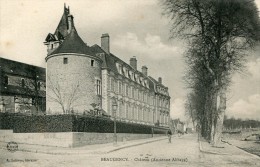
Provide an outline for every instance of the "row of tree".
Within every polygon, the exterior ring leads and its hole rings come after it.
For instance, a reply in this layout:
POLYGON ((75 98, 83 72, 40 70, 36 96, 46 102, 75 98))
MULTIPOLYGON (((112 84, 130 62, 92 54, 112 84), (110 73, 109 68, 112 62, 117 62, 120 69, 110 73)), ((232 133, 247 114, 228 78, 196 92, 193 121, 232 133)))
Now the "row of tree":
POLYGON ((224 121, 224 128, 227 130, 242 129, 256 128, 260 128, 260 121, 254 120, 246 120, 231 118, 225 118, 224 121))
POLYGON ((260 38, 260 29, 259 18, 257 8, 253 0, 168 0, 164 0, 163 4, 164 14, 171 19, 171 37, 181 39, 187 42, 187 48, 185 54, 185 61, 187 65, 186 71, 184 79, 186 84, 191 91, 187 97, 186 105, 187 113, 192 119, 194 124, 196 123, 201 132, 201 135, 207 139, 215 146, 219 144, 222 132, 224 116, 226 108, 226 94, 230 85, 230 81, 233 73, 239 71, 243 70, 244 65, 249 49, 254 47, 260 38))

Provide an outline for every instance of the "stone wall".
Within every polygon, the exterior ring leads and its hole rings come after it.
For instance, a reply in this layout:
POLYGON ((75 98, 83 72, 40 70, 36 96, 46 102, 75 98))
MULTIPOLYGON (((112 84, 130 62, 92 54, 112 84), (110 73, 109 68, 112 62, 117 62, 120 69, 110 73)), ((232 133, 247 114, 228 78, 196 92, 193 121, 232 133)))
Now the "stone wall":
MULTIPOLYGON (((111 143, 112 143, 114 138, 113 139, 114 134, 112 133, 87 133, 79 132, 77 133, 73 133, 73 147, 78 146, 88 145, 92 144, 111 143)), ((166 135, 164 134, 154 134, 152 137, 152 134, 139 134, 121 133, 117 133, 117 141, 119 142, 123 142, 133 140, 143 139, 148 138, 162 136, 166 135)))
POLYGON ((70 109, 71 111, 72 107, 74 112, 83 113, 84 110, 88 110, 93 109, 91 106, 92 103, 101 104, 101 97, 97 93, 97 84, 96 80, 101 80, 101 63, 99 59, 90 56, 77 54, 61 54, 57 56, 51 57, 47 60, 47 93, 46 91, 47 99, 47 107, 46 109, 48 114, 53 114, 54 111, 59 113, 63 113, 61 105, 55 101, 55 97, 57 100, 57 94, 61 96, 64 102, 64 106, 67 110, 69 107, 69 103, 72 102, 70 109), (67 58, 67 63, 64 64, 64 58, 67 58), (56 88, 56 92, 55 94, 52 87, 56 88), (91 65, 91 61, 94 61, 93 66, 91 65))
MULTIPOLYGON (((52 146, 63 147, 77 147, 87 145, 95 144, 112 143, 113 141, 113 133, 98 133, 76 132, 70 132, 48 133, 15 133, 14 134, 12 130, 0 130, 0 141, 4 142, 8 142, 13 141, 19 143, 17 144, 22 143, 40 145, 52 146)), ((152 134, 135 134, 123 133, 119 133, 118 132, 117 137, 118 142, 141 139, 162 136, 166 134, 154 134, 152 137, 152 134)))
POLYGON ((0 141, 7 142, 13 141, 19 143, 31 144, 38 145, 54 146, 63 147, 72 147, 72 135, 74 135, 70 132, 49 133, 13 133, 12 130, 0 130, 0 141))

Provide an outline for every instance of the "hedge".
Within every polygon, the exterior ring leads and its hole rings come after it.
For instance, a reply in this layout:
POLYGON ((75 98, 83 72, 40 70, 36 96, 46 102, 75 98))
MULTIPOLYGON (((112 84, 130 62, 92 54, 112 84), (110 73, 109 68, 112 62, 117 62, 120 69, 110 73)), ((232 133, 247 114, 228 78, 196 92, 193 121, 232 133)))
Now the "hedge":
MULTIPOLYGON (((24 133, 57 132, 89 132, 110 133, 114 133, 114 121, 109 118, 105 117, 101 117, 78 115, 23 115, 7 113, 0 113, 0 129, 12 129, 16 133, 24 133)), ((127 133, 150 134, 164 134, 168 129, 166 128, 146 125, 130 123, 123 122, 117 121, 116 123, 117 133, 127 133)))

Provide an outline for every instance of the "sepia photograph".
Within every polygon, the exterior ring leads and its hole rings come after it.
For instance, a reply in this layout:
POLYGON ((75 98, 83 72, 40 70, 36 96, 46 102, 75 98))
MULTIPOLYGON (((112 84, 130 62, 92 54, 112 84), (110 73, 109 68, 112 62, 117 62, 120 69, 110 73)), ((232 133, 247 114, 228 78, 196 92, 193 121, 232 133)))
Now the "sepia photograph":
POLYGON ((131 167, 255 167, 260 167, 260 0, 44 0, 0 0, 0 167, 131 167))

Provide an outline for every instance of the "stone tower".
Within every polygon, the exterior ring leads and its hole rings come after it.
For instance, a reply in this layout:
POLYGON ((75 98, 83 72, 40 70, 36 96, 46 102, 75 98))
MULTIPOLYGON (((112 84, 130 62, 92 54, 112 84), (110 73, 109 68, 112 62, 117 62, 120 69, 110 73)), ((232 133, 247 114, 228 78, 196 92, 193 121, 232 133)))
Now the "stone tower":
POLYGON ((49 33, 45 40, 44 44, 47 45, 48 54, 46 58, 47 67, 46 78, 46 109, 48 114, 65 113, 82 113, 91 109, 93 109, 93 104, 97 106, 101 106, 101 82, 101 68, 102 60, 92 52, 90 47, 85 44, 78 34, 74 26, 73 17, 70 13, 70 10, 64 6, 64 12, 59 24, 54 34, 49 33))

